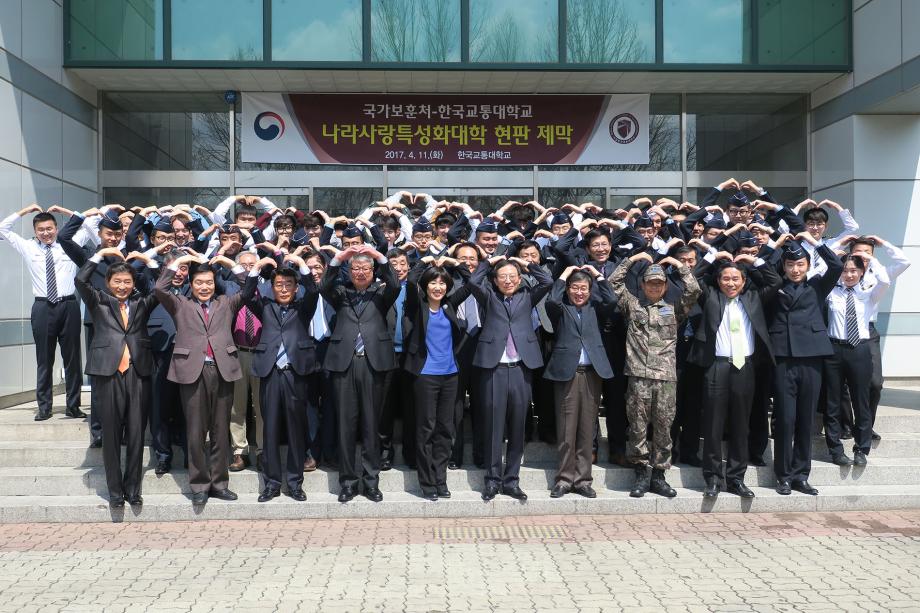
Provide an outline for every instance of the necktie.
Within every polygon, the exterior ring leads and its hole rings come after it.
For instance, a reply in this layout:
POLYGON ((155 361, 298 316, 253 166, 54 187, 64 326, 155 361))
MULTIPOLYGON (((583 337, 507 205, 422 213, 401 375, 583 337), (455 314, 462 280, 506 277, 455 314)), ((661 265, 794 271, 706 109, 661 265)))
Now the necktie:
POLYGON ((319 299, 313 316, 311 320, 310 329, 310 334, 314 339, 319 341, 325 338, 327 329, 323 304, 323 300, 319 299))
POLYGON ((52 246, 46 244, 45 251, 46 277, 46 295, 48 302, 55 303, 59 300, 57 289, 56 277, 52 246))
MULTIPOLYGON (((513 360, 517 360, 519 356, 513 338, 512 334, 509 327, 509 332, 506 341, 505 352, 509 359, 513 360)), ((506 298, 504 301, 507 312, 508 310, 509 320, 510 325, 511 313, 511 298, 506 298)))
MULTIPOLYGON (((200 304, 202 310, 204 322, 206 327, 207 327, 209 320, 209 311, 207 306, 204 302, 200 304)), ((214 352, 208 339, 208 342, 206 352, 206 356, 212 360, 214 359, 214 352)))
MULTIPOLYGON (((123 374, 128 370, 130 363, 130 353, 126 342, 124 349, 118 368, 118 372, 123 374)), ((127 304, 123 302, 120 305, 120 311, 123 325, 126 331, 128 327, 128 317, 127 304)))
MULTIPOLYGON (((355 353, 359 355, 363 354, 365 351, 365 346, 362 335, 360 331, 360 324, 355 343, 355 353)), ((362 292, 356 295, 356 299, 355 310, 359 317, 363 314, 364 306, 363 300, 366 293, 362 292)))
POLYGON ((741 370, 744 365, 746 356, 744 348, 741 315, 738 303, 737 298, 733 298, 729 303, 728 308, 730 332, 730 339, 732 359, 732 364, 736 369, 741 370))
POLYGON ((245 333, 247 345, 252 346, 255 335, 255 329, 253 315, 251 311, 247 307, 243 307, 244 309, 245 333))
POLYGON ((466 321, 466 328, 468 333, 473 334, 480 326, 478 304, 475 297, 471 296, 467 297, 458 310, 458 316, 466 321))
POLYGON ((857 317, 855 305, 855 289, 851 287, 846 288, 847 294, 845 312, 845 329, 847 341, 851 346, 857 346, 860 342, 860 337, 857 317))

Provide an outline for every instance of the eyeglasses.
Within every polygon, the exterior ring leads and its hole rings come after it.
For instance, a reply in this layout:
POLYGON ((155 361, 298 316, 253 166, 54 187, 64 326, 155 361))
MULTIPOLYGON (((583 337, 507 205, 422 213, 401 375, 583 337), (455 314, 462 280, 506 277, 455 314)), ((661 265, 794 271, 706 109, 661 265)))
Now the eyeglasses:
POLYGON ((826 222, 820 221, 810 221, 805 223, 806 228, 817 228, 821 227, 826 226, 826 222))
POLYGON ((515 281, 519 279, 519 276, 515 274, 504 274, 500 275, 496 275, 496 279, 500 281, 515 281))

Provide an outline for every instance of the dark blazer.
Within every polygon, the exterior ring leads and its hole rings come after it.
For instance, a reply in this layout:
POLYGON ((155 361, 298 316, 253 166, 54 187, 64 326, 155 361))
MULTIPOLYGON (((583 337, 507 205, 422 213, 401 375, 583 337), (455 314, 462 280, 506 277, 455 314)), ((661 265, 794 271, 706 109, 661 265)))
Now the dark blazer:
POLYGON ((387 313, 399 295, 400 285, 395 273, 389 265, 377 266, 377 272, 381 280, 372 282, 366 290, 365 308, 359 313, 355 308, 357 292, 349 282, 341 280, 339 266, 329 264, 320 283, 320 293, 336 312, 336 322, 331 334, 324 364, 325 369, 331 372, 345 372, 352 362, 357 335, 361 333, 370 365, 376 371, 387 371, 397 368, 392 336, 387 323, 387 313))
POLYGON ((85 374, 97 376, 112 376, 117 372, 126 344, 129 349, 131 360, 138 375, 149 376, 153 370, 153 361, 147 327, 147 319, 158 301, 154 295, 135 292, 128 299, 128 328, 123 325, 119 301, 113 296, 92 286, 90 280, 98 264, 88 260, 80 269, 75 279, 76 288, 92 318, 94 326, 94 334, 88 352, 85 374))
POLYGON ((831 345, 822 311, 825 300, 838 281, 843 267, 838 256, 825 245, 820 245, 814 254, 823 258, 828 265, 828 269, 822 276, 815 276, 802 283, 794 284, 786 279, 770 301, 765 304, 767 311, 768 328, 775 357, 816 357, 832 355, 834 350, 831 345))
MULTIPOLYGON (((782 278, 766 263, 758 267, 748 269, 748 284, 740 295, 739 299, 751 324, 755 342, 753 358, 757 361, 766 361, 775 362, 772 345, 767 326, 763 303, 772 299, 782 283, 782 278)), ((715 361, 716 343, 719 328, 723 318, 725 309, 729 301, 713 281, 702 285, 703 292, 700 299, 703 306, 703 313, 700 323, 695 330, 693 342, 687 361, 706 369, 715 361)))
POLYGON ((504 352, 507 338, 510 331, 520 358, 528 368, 535 369, 544 365, 539 343, 533 325, 531 311, 550 290, 553 282, 551 276, 536 264, 531 264, 527 270, 535 279, 537 283, 534 287, 528 288, 522 283, 512 298, 510 310, 505 308, 504 299, 487 276, 491 268, 488 262, 483 262, 471 276, 470 283, 473 294, 483 308, 482 326, 473 360, 473 366, 481 368, 495 368, 499 363, 504 352))
POLYGON ((232 335, 232 330, 237 311, 254 294, 258 277, 248 277, 242 291, 232 296, 216 295, 211 299, 207 325, 200 305, 193 297, 177 296, 168 291, 175 271, 166 268, 155 283, 155 294, 175 323, 177 332, 167 379, 180 384, 192 384, 199 378, 204 366, 207 344, 211 345, 217 367, 224 381, 234 381, 243 377, 238 359, 237 348, 232 335))
MULTIPOLYGON (((430 312, 427 301, 423 298, 426 294, 425 290, 418 285, 419 278, 430 266, 423 263, 411 269, 407 278, 406 300, 404 308, 403 339, 404 360, 402 368, 414 375, 419 375, 425 365, 427 358, 427 347, 426 336, 430 312)), ((453 353, 459 370, 462 352, 467 339, 465 322, 458 318, 457 309, 473 291, 471 285, 467 282, 460 286, 454 285, 450 294, 442 300, 441 307, 445 315, 451 324, 453 353)), ((453 272, 460 275, 468 281, 470 273, 464 264, 455 268, 453 272)))
POLYGON ((581 309, 581 317, 578 316, 578 309, 570 303, 566 295, 566 281, 558 278, 555 282, 546 302, 546 310, 555 331, 555 345, 544 370, 543 378, 555 381, 569 381, 574 378, 583 346, 595 371, 601 378, 608 379, 614 376, 603 342, 598 317, 599 310, 611 316, 616 304, 616 298, 607 279, 593 282, 597 287, 586 304, 581 309))
POLYGON ((311 274, 299 274, 299 283, 304 289, 304 298, 296 298, 290 305, 290 310, 282 322, 281 315, 281 306, 272 299, 262 295, 254 296, 247 304, 262 323, 262 327, 259 344, 253 349, 252 374, 259 377, 267 377, 276 363, 277 355, 283 339, 288 359, 293 369, 298 375, 305 376, 318 369, 314 339, 309 335, 309 328, 319 296, 317 287, 311 274))

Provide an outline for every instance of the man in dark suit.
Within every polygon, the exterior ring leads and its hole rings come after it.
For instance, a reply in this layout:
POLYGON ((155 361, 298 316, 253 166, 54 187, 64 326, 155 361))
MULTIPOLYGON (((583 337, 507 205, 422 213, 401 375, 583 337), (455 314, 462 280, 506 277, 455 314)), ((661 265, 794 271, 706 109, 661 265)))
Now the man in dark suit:
POLYGON ((767 304, 768 328, 776 362, 774 373, 774 410, 776 425, 774 436, 774 471, 778 482, 777 492, 782 495, 789 495, 792 489, 814 496, 819 492, 807 482, 811 465, 813 423, 821 387, 823 358, 833 353, 822 311, 824 301, 839 279, 843 267, 836 254, 809 234, 803 231, 796 238, 807 241, 815 247, 815 254, 823 259, 827 267, 825 273, 808 277, 809 268, 813 266, 806 250, 796 241, 787 241, 782 257, 784 282, 772 300, 767 304))
POLYGON ((493 499, 499 492, 520 500, 526 500, 527 496, 519 486, 519 472, 523 454, 525 421, 531 398, 531 370, 543 367, 543 360, 533 325, 532 310, 552 288, 552 278, 538 264, 530 264, 518 258, 507 259, 503 256, 495 256, 481 264, 470 279, 473 292, 484 311, 483 323, 473 360, 473 366, 480 369, 479 395, 486 421, 485 461, 487 470, 482 498, 487 501, 493 499), (536 279, 534 287, 527 287, 521 282, 524 269, 536 279), (501 464, 507 425, 508 445, 504 468, 501 464))
POLYGON ((703 388, 703 426, 704 446, 702 466, 706 486, 705 497, 715 497, 721 488, 723 435, 727 430, 728 454, 725 476, 728 492, 750 499, 755 494, 743 483, 748 461, 748 431, 754 391, 755 360, 773 361, 772 349, 761 300, 770 300, 781 284, 780 276, 765 262, 750 255, 738 255, 733 260, 729 258, 716 266, 711 282, 703 286, 703 315, 694 335, 694 342, 687 360, 705 370, 703 388))
POLYGON ((338 418, 340 502, 346 502, 356 497, 359 478, 355 463, 357 435, 359 428, 362 442, 362 469, 363 495, 376 503, 383 499, 378 486, 381 461, 380 456, 379 424, 385 372, 397 367, 392 338, 387 323, 387 313, 399 295, 399 282, 386 257, 371 247, 362 244, 349 247, 332 258, 320 284, 320 294, 336 312, 336 324, 329 341, 324 366, 330 374, 338 418), (341 280, 340 269, 345 262, 350 264, 348 281, 341 280), (374 261, 378 264, 379 283, 374 277, 374 261))
MULTIPOLYGON (((237 500, 237 495, 228 489, 230 455, 229 420, 233 394, 233 382, 242 376, 232 332, 233 323, 239 307, 255 293, 260 268, 275 261, 269 258, 261 260, 249 275, 241 292, 231 296, 215 296, 215 273, 205 258, 187 255, 173 261, 161 275, 155 286, 155 295, 174 320, 177 330, 168 379, 178 383, 186 420, 189 476, 193 505, 204 505, 210 495, 225 500, 237 500), (189 274, 192 297, 176 295, 169 291, 174 275, 181 265, 191 265, 189 274)), ((218 255, 209 262, 231 267, 239 275, 243 267, 235 268, 233 261, 218 255)))
POLYGON ((263 458, 264 488, 259 497, 259 502, 265 502, 280 495, 283 473, 280 460, 280 447, 286 431, 288 446, 286 473, 290 498, 299 501, 307 500, 302 488, 307 438, 307 376, 317 368, 314 343, 309 333, 310 322, 316 308, 318 289, 305 263, 299 256, 288 254, 284 260, 298 266, 300 283, 304 288, 304 299, 297 299, 298 274, 295 270, 285 267, 277 269, 271 275, 272 298, 258 296, 249 301, 248 305, 262 323, 260 342, 254 349, 252 363, 252 374, 260 378, 260 404, 264 423, 263 458))
MULTIPOLYGON (((147 330, 147 319, 157 302, 153 294, 141 295, 135 291, 134 271, 125 261, 109 266, 106 275, 108 291, 100 291, 91 285, 90 280, 103 257, 122 258, 118 247, 109 247, 94 254, 81 268, 75 280, 76 287, 92 318, 95 332, 87 358, 86 374, 93 376, 93 384, 97 389, 98 404, 94 408, 102 424, 103 454, 110 506, 114 508, 123 507, 126 498, 132 506, 142 505, 141 488, 145 422, 149 406, 153 362, 147 330), (122 475, 120 458, 123 433, 126 444, 126 467, 122 475)), ((130 257, 137 257, 154 266, 155 262, 140 254, 132 253, 130 257)))
MULTIPOLYGON (((314 472, 320 464, 337 467, 336 446, 337 435, 336 418, 331 387, 328 372, 319 368, 308 377, 308 385, 307 426, 308 430, 307 457, 304 464, 304 472, 314 472)), ((310 323, 309 332, 314 342, 317 364, 323 364, 329 344, 329 337, 334 326, 334 309, 320 296, 310 323)), ((327 267, 327 261, 319 252, 305 257, 305 262, 318 288, 327 267)))

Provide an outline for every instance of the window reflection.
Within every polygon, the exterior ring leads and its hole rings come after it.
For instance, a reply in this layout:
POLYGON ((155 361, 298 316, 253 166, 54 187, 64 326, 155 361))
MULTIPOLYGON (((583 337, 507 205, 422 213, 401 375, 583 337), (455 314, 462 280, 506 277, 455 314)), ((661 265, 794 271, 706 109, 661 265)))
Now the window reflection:
POLYGON ((67 43, 68 59, 103 60, 163 60, 163 0, 75 0, 70 3, 69 23, 70 29, 70 39, 67 43))
POLYGON ((638 63, 653 62, 655 58, 655 0, 568 0, 566 40, 567 61, 571 63, 638 63))
POLYGON ((353 217, 372 203, 382 199, 382 187, 364 187, 360 188, 313 188, 314 208, 322 210, 332 215, 344 215, 353 217))
POLYGON ((280 61, 360 61, 362 57, 362 0, 339 0, 335 2, 311 2, 305 3, 300 0, 272 0, 272 59, 280 61))
POLYGON ((213 60, 254 61, 261 60, 263 56, 262 34, 263 10, 262 0, 172 0, 172 58, 179 60, 213 60))
POLYGON ((229 187, 221 187, 189 188, 144 187, 108 187, 104 189, 103 202, 116 202, 126 207, 176 204, 185 204, 202 205, 208 208, 212 209, 229 195, 229 187))
POLYGON ((523 2, 516 0, 470 0, 470 60, 476 62, 502 62, 511 63, 534 62, 558 63, 558 2, 554 0, 530 0, 523 2))
POLYGON ((663 12, 664 26, 663 39, 664 43, 663 54, 665 63, 706 63, 734 64, 750 62, 751 21, 750 17, 751 7, 750 0, 664 0, 663 12))
POLYGON ((371 30, 372 60, 376 62, 455 62, 460 60, 460 0, 373 0, 371 4, 371 30))

